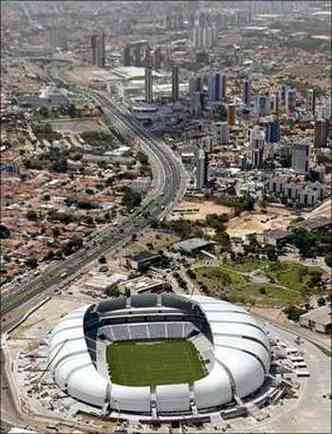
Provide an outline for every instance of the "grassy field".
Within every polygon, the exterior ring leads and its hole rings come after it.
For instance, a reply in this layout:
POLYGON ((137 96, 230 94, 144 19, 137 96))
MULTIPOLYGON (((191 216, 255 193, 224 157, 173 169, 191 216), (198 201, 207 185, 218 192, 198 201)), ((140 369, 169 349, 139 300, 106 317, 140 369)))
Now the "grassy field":
POLYGON ((206 288, 206 292, 215 296, 226 295, 229 300, 233 302, 248 303, 254 303, 258 305, 281 307, 290 304, 303 304, 308 296, 315 294, 319 294, 320 289, 316 281, 317 277, 323 272, 319 267, 308 267, 301 264, 290 262, 282 262, 278 263, 266 260, 247 260, 240 263, 230 262, 221 262, 212 267, 198 266, 195 270, 197 281, 203 283, 206 288), (260 283, 255 280, 253 273, 266 280, 264 283, 260 283))
POLYGON ((106 357, 112 382, 123 385, 130 386, 143 386, 169 384, 190 383, 197 380, 205 375, 205 369, 200 359, 196 349, 192 343, 181 339, 182 340, 170 340, 158 342, 132 342, 117 342, 112 344, 107 347, 106 357))

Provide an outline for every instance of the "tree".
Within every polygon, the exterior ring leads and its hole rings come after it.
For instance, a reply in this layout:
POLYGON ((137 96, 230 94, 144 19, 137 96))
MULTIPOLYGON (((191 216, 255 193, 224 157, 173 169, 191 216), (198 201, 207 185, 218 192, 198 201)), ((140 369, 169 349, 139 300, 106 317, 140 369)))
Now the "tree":
POLYGON ((317 301, 318 306, 321 307, 325 305, 326 305, 326 301, 324 297, 319 297, 317 301))
POLYGON ((300 253, 303 257, 309 257, 307 258, 318 256, 319 252, 318 244, 320 239, 320 235, 312 232, 308 232, 305 228, 295 228, 289 236, 287 237, 286 242, 294 245, 299 249, 300 253))
POLYGON ((53 237, 54 239, 58 238, 61 233, 60 229, 56 226, 54 227, 52 227, 52 231, 53 237))
POLYGON ((230 252, 232 248, 231 240, 229 235, 225 232, 217 232, 214 238, 215 241, 221 246, 221 250, 225 252, 230 252))
POLYGON ((124 193, 122 200, 122 205, 126 206, 127 210, 130 210, 137 207, 141 204, 142 198, 141 194, 135 191, 134 191, 128 187, 126 187, 124 193))
POLYGON ((0 225, 0 239, 6 239, 10 237, 10 231, 5 225, 1 224, 0 225))
POLYGON ((332 253, 330 253, 326 255, 325 258, 325 262, 328 266, 332 268, 332 253))
POLYGON ((208 214, 206 217, 206 224, 211 227, 215 229, 218 232, 224 232, 225 230, 225 228, 224 223, 228 221, 228 216, 225 214, 220 215, 214 214, 208 214))
POLYGON ((84 216, 84 223, 90 226, 94 225, 94 220, 92 216, 88 215, 84 216))
POLYGON ((97 162, 97 166, 101 169, 105 170, 108 169, 109 165, 109 163, 105 160, 100 160, 98 161, 97 162))
POLYGON ((107 262, 106 258, 103 254, 99 259, 99 263, 104 264, 108 263, 107 262))
POLYGON ((26 214, 26 218, 29 220, 33 221, 37 221, 38 220, 38 216, 36 212, 33 210, 28 210, 26 214))
POLYGON ((284 313, 287 315, 288 319, 293 321, 298 322, 301 315, 305 313, 307 311, 304 309, 302 309, 294 305, 289 305, 284 309, 284 313))
POLYGON ((72 254, 78 250, 83 246, 83 242, 82 238, 79 237, 74 235, 71 240, 70 240, 65 244, 63 248, 63 253, 66 255, 64 256, 68 256, 72 254))
POLYGON ((52 168, 55 171, 59 173, 63 173, 67 172, 67 160, 66 158, 62 156, 53 163, 52 168))
POLYGON ((46 106, 42 106, 42 108, 41 106, 39 112, 42 117, 47 118, 49 117, 49 111, 47 107, 46 106))
POLYGON ((68 107, 68 115, 72 118, 78 117, 80 116, 80 112, 72 102, 68 107))
POLYGON ((136 157, 139 162, 144 166, 148 165, 149 161, 147 156, 141 151, 138 151, 136 157))
POLYGON ((276 249, 274 246, 267 246, 265 252, 266 250, 266 253, 268 260, 274 262, 278 260, 278 257, 276 249))
POLYGON ((113 297, 118 297, 120 294, 120 292, 118 288, 117 287, 113 287, 113 288, 106 289, 108 290, 106 291, 108 296, 113 297))
POLYGON ((28 267, 32 269, 33 269, 37 268, 38 264, 38 262, 36 258, 34 257, 30 257, 28 258, 27 258, 26 262, 25 262, 27 266, 28 267))
POLYGON ((49 134, 53 132, 53 129, 51 123, 48 122, 44 124, 44 128, 43 129, 45 134, 49 134))
POLYGON ((321 282, 321 272, 317 270, 314 270, 310 272, 310 286, 314 286, 312 287, 318 286, 321 282))

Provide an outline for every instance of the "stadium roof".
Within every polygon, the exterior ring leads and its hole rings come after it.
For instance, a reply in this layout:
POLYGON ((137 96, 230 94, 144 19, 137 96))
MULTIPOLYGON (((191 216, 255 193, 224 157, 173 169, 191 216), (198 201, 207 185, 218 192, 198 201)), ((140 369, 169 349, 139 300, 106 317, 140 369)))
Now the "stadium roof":
MULTIPOLYGON (((116 327, 122 327, 128 334, 128 340, 133 332, 131 327, 138 327, 130 313, 140 309, 144 312, 144 322, 140 326, 141 333, 145 330, 145 340, 151 339, 147 329, 153 324, 161 324, 161 329, 166 330, 167 315, 174 317, 178 309, 184 311, 181 317, 194 318, 192 306, 197 306, 204 315, 212 332, 213 342, 207 339, 201 333, 204 358, 210 361, 209 369, 207 375, 194 382, 190 389, 188 384, 166 385, 156 385, 155 392, 158 414, 188 411, 188 403, 193 397, 199 410, 210 411, 212 407, 220 407, 233 401, 236 397, 243 398, 257 391, 263 384, 270 368, 270 351, 269 340, 262 326, 242 308, 224 301, 204 296, 179 296, 162 294, 162 296, 133 296, 128 311, 128 316, 119 324, 118 317, 114 311, 117 322, 116 327), (146 310, 146 305, 154 304, 156 300, 163 302, 146 310)), ((50 365, 56 384, 73 398, 101 409, 108 403, 112 409, 123 412, 151 414, 151 403, 154 399, 148 386, 144 387, 126 386, 112 382, 112 378, 107 376, 107 369, 101 367, 106 349, 104 340, 92 340, 88 337, 94 335, 88 331, 99 328, 99 319, 93 309, 94 305, 88 305, 76 310, 65 316, 53 330, 50 337, 50 365)), ((113 309, 123 308, 129 300, 124 297, 100 302, 96 307, 96 313, 110 311, 110 319, 113 309)), ((101 316, 102 327, 108 327, 105 316, 101 316)))

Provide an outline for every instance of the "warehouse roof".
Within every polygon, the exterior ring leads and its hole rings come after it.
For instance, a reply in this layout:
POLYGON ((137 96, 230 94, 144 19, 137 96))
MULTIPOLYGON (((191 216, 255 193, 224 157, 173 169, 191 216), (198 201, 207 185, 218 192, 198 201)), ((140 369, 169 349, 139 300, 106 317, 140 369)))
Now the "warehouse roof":
POLYGON ((187 253, 190 253, 196 250, 200 250, 212 245, 216 243, 215 242, 207 240, 200 238, 193 238, 179 242, 175 244, 175 249, 177 250, 181 250, 187 253))
POLYGON ((327 304, 329 305, 326 305, 308 312, 300 316, 303 318, 314 321, 317 323, 324 325, 327 325, 332 323, 332 317, 331 304, 327 304))

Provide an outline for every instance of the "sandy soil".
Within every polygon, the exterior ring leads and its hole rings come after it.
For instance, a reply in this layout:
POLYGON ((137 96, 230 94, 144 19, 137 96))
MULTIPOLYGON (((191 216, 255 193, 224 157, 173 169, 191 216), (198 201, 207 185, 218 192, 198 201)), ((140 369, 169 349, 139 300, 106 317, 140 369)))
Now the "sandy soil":
POLYGON ((21 326, 16 329, 11 336, 14 339, 30 338, 32 337, 36 338, 43 337, 47 331, 53 329, 55 325, 59 322, 62 315, 64 315, 81 306, 82 302, 77 299, 75 300, 54 297, 31 315, 21 326))
POLYGON ((98 119, 92 119, 84 119, 76 121, 68 120, 60 120, 52 121, 51 123, 54 130, 65 134, 67 133, 78 134, 85 131, 93 131, 101 129, 98 119))
POLYGON ((286 315, 279 309, 275 308, 267 308, 254 306, 249 309, 250 308, 246 307, 253 313, 256 313, 257 315, 261 315, 265 317, 278 322, 282 324, 286 324, 288 320, 286 315))
POLYGON ((210 201, 196 202, 192 201, 185 201, 180 204, 181 205, 175 209, 178 210, 183 210, 183 213, 179 212, 174 212, 169 216, 169 220, 176 220, 182 218, 192 221, 204 220, 208 214, 219 214, 217 215, 226 214, 232 214, 233 209, 222 205, 215 204, 214 202, 210 201), (185 210, 193 210, 193 213, 185 212, 185 210))
POLYGON ((251 213, 247 212, 238 217, 231 219, 227 225, 227 232, 230 236, 237 237, 235 236, 241 237, 252 233, 256 233, 260 234, 267 230, 274 229, 281 229, 286 230, 290 222, 297 217, 295 213, 289 210, 269 207, 271 208, 267 208, 266 213, 258 212, 251 213))
POLYGON ((86 84, 88 82, 92 81, 97 78, 96 77, 95 73, 99 69, 93 66, 74 66, 76 67, 72 70, 68 70, 64 72, 64 78, 69 81, 76 83, 86 84))

